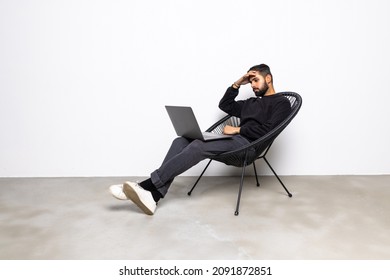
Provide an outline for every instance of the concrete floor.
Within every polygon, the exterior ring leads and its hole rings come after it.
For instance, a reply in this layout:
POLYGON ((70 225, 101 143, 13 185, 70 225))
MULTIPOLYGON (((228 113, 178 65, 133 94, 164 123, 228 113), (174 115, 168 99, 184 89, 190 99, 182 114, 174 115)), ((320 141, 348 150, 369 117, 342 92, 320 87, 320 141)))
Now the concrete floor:
POLYGON ((9 178, 0 178, 0 259, 142 259, 146 260, 199 259, 265 259, 269 260, 290 259, 310 260, 315 259, 390 259, 390 176, 288 176, 282 177, 294 197, 288 198, 275 177, 261 177, 261 188, 256 188, 253 177, 246 177, 239 216, 234 216, 239 177, 204 177, 191 197, 187 196, 188 186, 194 182, 195 177, 178 177, 165 199, 161 201, 154 216, 147 216, 128 201, 119 201, 111 197, 107 189, 109 185, 133 178, 9 178))

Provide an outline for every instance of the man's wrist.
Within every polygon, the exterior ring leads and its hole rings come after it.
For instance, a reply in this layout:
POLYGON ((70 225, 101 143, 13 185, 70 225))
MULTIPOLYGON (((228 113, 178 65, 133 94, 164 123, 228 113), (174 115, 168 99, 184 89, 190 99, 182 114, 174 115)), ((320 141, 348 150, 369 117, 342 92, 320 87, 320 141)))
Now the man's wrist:
POLYGON ((233 88, 238 89, 240 88, 240 85, 238 83, 234 82, 232 86, 233 88))

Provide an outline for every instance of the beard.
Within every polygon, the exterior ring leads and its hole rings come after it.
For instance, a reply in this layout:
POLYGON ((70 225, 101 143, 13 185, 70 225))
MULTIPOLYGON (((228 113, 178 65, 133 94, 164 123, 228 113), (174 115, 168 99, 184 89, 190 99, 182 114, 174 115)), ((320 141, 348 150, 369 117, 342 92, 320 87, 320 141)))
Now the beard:
POLYGON ((266 93, 269 88, 268 84, 265 83, 263 87, 264 88, 259 89, 258 91, 254 91, 255 95, 258 97, 263 97, 265 93, 266 93))

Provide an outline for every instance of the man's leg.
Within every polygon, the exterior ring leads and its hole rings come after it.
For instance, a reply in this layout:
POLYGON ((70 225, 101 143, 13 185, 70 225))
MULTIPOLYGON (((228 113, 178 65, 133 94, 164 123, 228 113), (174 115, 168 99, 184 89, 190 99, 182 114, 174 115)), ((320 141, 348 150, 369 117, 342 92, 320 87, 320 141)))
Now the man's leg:
MULTIPOLYGON (((174 140, 173 141, 170 148, 169 148, 168 152, 163 161, 161 165, 162 166, 163 166, 174 157, 182 152, 193 140, 188 139, 183 137, 179 137, 174 140)), ((150 183, 153 184, 152 188, 156 186, 155 185, 152 180, 151 178, 150 178, 146 184, 145 185, 146 187, 150 186, 150 183)), ((172 179, 168 181, 164 184, 168 186, 168 189, 171 184, 172 184, 173 180, 173 177, 172 179)), ((160 198, 164 196, 162 195, 160 191, 161 196, 160 198)), ((152 172, 151 176, 152 178, 153 174, 152 172)), ((155 180, 158 181, 159 179, 155 180)))
MULTIPOLYGON (((154 171, 151 175, 151 181, 164 198, 174 178, 192 167, 209 156, 237 149, 249 143, 250 142, 241 136, 237 135, 229 139, 223 139, 205 142, 200 140, 195 140, 184 145, 175 144, 181 147, 168 154, 160 168, 154 171)), ((183 140, 177 140, 183 143, 183 140)))
MULTIPOLYGON (((174 157, 181 153, 193 140, 188 139, 183 137, 178 137, 172 142, 171 146, 166 155, 161 166, 163 166, 174 157)), ((163 194, 159 191, 157 189, 156 185, 155 185, 150 176, 150 178, 140 183, 140 186, 149 191, 152 193, 153 197, 156 202, 161 198, 163 197, 163 194)), ((173 179, 171 180, 166 182, 165 185, 170 186, 173 181, 173 179)))
POLYGON ((174 178, 198 163, 202 160, 210 156, 239 148, 249 143, 249 141, 238 135, 228 139, 205 142, 198 140, 191 141, 184 138, 179 138, 175 139, 160 168, 153 172, 150 178, 144 181, 139 184, 131 182, 125 182, 123 186, 123 190, 127 198, 134 202, 145 213, 149 215, 153 215, 156 208, 156 204, 159 199, 165 196, 174 178))
MULTIPOLYGON (((153 215, 156 208, 157 201, 163 197, 150 178, 140 183, 130 182, 125 182, 122 186, 114 185, 109 188, 114 197, 121 199, 130 199, 134 203, 145 213, 149 215, 153 215)), ((173 157, 180 153, 191 141, 184 138, 179 137, 173 141, 171 146, 164 160, 162 165, 173 157)), ((170 184, 172 181, 168 183, 170 184)))
MULTIPOLYGON (((162 164, 163 165, 173 157, 180 153, 186 146, 190 144, 192 140, 187 139, 182 137, 178 137, 173 141, 169 150, 168 151, 162 164)), ((150 178, 138 184, 141 186, 141 187, 151 192, 153 196, 153 199, 157 202, 163 196, 156 188, 153 184, 150 178)), ((125 200, 130 199, 126 195, 123 190, 123 184, 119 184, 115 185, 109 186, 109 190, 114 197, 121 200, 125 200)), ((169 181, 168 185, 172 184, 169 181)))

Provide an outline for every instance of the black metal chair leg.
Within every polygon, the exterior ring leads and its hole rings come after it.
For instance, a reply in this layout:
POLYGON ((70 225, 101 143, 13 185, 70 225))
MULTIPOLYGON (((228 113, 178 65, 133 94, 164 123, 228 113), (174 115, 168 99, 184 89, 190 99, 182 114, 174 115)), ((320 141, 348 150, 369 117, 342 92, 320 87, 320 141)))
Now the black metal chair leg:
POLYGON ((260 186, 258 178, 257 169, 256 168, 255 161, 253 161, 253 165, 256 179, 256 185, 259 187, 260 186))
POLYGON ((292 197, 292 195, 285 186, 281 180, 272 167, 265 157, 263 157, 263 158, 267 164, 270 168, 271 170, 279 181, 287 193, 289 197, 292 197))
POLYGON ((240 182, 238 197, 237 202, 235 213, 236 216, 240 215, 239 214, 239 209, 241 196, 243 185, 244 178, 245 174, 246 162, 245 160, 243 167, 242 168, 242 172, 240 182))
POLYGON ((206 170, 210 164, 212 160, 211 158, 208 163, 200 175, 195 183, 191 189, 187 194, 189 195, 187 196, 190 196, 192 192, 203 175, 206 170))

